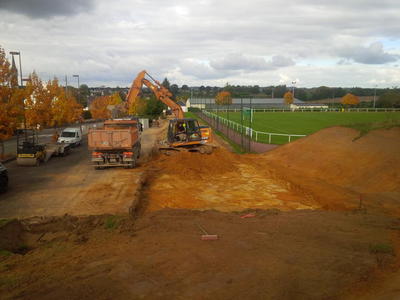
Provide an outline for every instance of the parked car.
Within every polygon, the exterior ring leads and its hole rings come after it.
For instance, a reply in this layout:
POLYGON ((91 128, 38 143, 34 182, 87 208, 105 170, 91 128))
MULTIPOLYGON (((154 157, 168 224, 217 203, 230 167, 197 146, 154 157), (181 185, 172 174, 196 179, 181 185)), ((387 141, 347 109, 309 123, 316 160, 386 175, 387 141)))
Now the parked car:
POLYGON ((78 146, 81 144, 82 140, 82 133, 80 129, 78 128, 67 128, 63 130, 58 140, 59 143, 64 143, 69 144, 73 146, 78 146))
POLYGON ((0 162, 0 193, 5 192, 7 190, 8 186, 8 172, 6 168, 0 162))

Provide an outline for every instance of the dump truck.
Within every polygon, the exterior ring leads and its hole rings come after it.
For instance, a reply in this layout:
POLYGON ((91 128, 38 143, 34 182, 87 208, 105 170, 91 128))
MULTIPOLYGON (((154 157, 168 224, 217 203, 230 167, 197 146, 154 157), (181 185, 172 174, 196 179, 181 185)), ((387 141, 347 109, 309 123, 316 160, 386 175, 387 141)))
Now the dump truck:
POLYGON ((102 169, 106 167, 112 167, 121 166, 127 168, 134 168, 140 155, 141 147, 141 132, 138 120, 126 119, 114 119, 104 121, 104 127, 99 129, 90 129, 88 135, 88 146, 91 151, 91 161, 96 169, 102 169))

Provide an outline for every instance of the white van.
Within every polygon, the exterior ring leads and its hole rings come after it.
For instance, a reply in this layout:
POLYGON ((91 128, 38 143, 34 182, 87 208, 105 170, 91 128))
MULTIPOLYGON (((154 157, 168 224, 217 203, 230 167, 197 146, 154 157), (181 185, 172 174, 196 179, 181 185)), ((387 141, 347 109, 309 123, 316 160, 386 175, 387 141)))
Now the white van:
POLYGON ((81 145, 82 139, 82 133, 80 129, 78 128, 67 128, 63 130, 58 140, 59 143, 65 143, 70 144, 73 146, 77 146, 81 145))

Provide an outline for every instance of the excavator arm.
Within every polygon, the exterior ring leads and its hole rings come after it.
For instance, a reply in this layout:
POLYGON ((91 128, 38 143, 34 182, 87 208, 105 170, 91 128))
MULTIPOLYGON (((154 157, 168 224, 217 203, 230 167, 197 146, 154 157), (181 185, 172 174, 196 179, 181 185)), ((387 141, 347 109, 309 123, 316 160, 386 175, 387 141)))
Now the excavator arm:
POLYGON ((147 87, 155 94, 156 98, 168 106, 172 111, 177 119, 181 119, 185 117, 181 106, 176 103, 171 99, 172 93, 166 88, 158 81, 153 78, 143 69, 137 76, 134 80, 128 93, 127 98, 128 109, 135 103, 136 99, 140 93, 143 85, 147 87), (150 78, 148 79, 146 78, 146 74, 150 78))

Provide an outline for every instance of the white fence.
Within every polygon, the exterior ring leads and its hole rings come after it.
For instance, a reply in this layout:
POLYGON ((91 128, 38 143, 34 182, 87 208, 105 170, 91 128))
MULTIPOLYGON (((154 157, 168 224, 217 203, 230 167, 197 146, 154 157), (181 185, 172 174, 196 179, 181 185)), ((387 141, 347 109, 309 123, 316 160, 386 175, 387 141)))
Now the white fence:
POLYGON ((203 110, 202 112, 209 117, 220 122, 228 127, 233 129, 238 132, 242 132, 246 135, 251 137, 252 140, 259 142, 271 144, 273 136, 288 137, 288 142, 291 142, 293 137, 303 137, 307 135, 290 134, 274 133, 258 131, 252 129, 246 126, 242 126, 242 125, 236 122, 227 119, 210 112, 203 110))
MULTIPOLYGON (((342 113, 351 112, 400 112, 400 108, 349 108, 345 109, 339 108, 329 108, 325 109, 308 107, 299 107, 295 109, 285 108, 252 108, 252 111, 257 112, 344 112, 342 113)), ((222 111, 225 112, 229 110, 231 112, 240 112, 242 108, 235 108, 233 107, 229 108, 223 107, 225 108, 218 108, 218 111, 222 111)), ((212 106, 211 109, 215 109, 212 106)))

